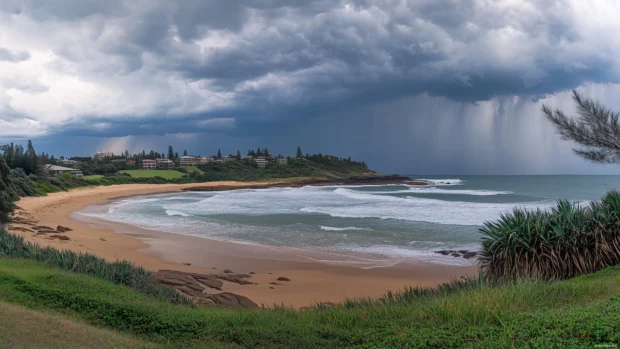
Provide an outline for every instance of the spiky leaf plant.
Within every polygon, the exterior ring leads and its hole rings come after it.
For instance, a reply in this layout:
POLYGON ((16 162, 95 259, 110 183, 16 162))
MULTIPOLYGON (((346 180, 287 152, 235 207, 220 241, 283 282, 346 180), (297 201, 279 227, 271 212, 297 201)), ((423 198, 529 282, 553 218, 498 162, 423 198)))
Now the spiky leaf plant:
POLYGON ((561 200, 549 211, 528 211, 517 208, 512 213, 502 215, 498 221, 485 223, 480 231, 483 235, 481 256, 479 260, 481 272, 491 279, 500 280, 521 278, 552 279, 562 279, 595 272, 607 267, 620 264, 620 192, 612 191, 605 195, 601 201, 591 203, 586 207, 561 200))

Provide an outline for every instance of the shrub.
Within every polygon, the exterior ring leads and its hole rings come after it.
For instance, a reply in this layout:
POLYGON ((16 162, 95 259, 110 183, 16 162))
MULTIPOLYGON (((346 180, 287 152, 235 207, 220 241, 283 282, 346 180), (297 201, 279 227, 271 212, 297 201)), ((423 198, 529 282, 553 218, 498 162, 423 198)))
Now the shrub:
POLYGON ((492 279, 515 279, 521 277, 547 279, 563 279, 596 272, 607 267, 620 264, 620 192, 612 191, 604 196, 602 200, 584 207, 562 200, 550 211, 528 211, 516 208, 511 214, 502 215, 498 221, 485 223, 480 231, 484 236, 482 240, 482 252, 479 260, 481 272, 492 279))

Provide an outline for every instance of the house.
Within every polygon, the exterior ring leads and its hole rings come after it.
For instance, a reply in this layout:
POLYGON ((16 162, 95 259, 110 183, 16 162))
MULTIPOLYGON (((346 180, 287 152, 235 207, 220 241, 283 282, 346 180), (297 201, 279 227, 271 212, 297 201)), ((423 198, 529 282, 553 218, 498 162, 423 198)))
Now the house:
POLYGON ((64 159, 60 159, 62 160, 56 160, 57 164, 61 165, 70 166, 74 166, 78 164, 78 162, 74 160, 64 159))
POLYGON ((125 164, 127 160, 125 159, 113 159, 115 160, 111 160, 111 163, 125 164))
POLYGON ((94 158, 94 159, 99 160, 103 159, 103 158, 115 156, 114 155, 112 152, 108 152, 102 151, 104 152, 99 152, 95 153, 94 158))
POLYGON ((136 162, 135 160, 131 159, 132 160, 127 160, 126 163, 126 165, 133 166, 135 166, 136 162))
POLYGON ((155 159, 157 169, 172 169, 174 166, 174 162, 168 159, 162 158, 158 159, 155 159))
POLYGON ((254 160, 255 162, 259 168, 265 168, 267 163, 267 160, 263 157, 258 157, 254 160))
POLYGON ((69 173, 73 175, 78 177, 82 177, 84 173, 80 170, 54 165, 45 165, 42 169, 44 172, 51 176, 57 176, 63 173, 69 173))
POLYGON ((145 159, 143 161, 142 159, 142 164, 141 169, 156 169, 156 162, 155 160, 145 159))
POLYGON ((196 157, 190 156, 182 156, 180 159, 180 165, 183 166, 196 166, 197 161, 196 157))
POLYGON ((198 161, 202 164, 206 164, 214 161, 214 156, 206 156, 204 157, 203 157, 198 161))
POLYGON ((277 163, 281 165, 286 165, 288 161, 288 159, 286 158, 281 157, 277 158, 277 163))

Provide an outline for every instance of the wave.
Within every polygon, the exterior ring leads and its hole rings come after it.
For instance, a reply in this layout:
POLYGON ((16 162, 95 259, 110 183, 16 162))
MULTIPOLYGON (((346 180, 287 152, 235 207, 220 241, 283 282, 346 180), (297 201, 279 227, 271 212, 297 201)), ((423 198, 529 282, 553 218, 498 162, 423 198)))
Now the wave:
POLYGON ((326 231, 342 231, 361 230, 367 230, 369 229, 354 227, 342 227, 344 228, 339 227, 321 226, 320 225, 320 229, 326 231))
POLYGON ((427 181, 433 185, 460 185, 464 183, 461 179, 430 179, 421 178, 417 180, 427 181))
POLYGON ((442 189, 434 187, 420 187, 416 186, 414 187, 410 187, 404 190, 396 191, 377 191, 367 192, 365 193, 380 194, 404 194, 408 193, 427 194, 436 194, 459 195, 484 196, 506 195, 515 194, 510 191, 502 191, 480 190, 460 190, 456 189, 452 190, 448 189, 442 189))
POLYGON ((362 218, 391 219, 405 221, 414 221, 441 224, 469 226, 480 226, 486 221, 494 220, 502 214, 510 211, 515 207, 521 207, 529 209, 545 209, 553 205, 554 201, 544 201, 534 202, 518 205, 514 203, 490 203, 447 201, 437 199, 421 198, 412 196, 402 197, 375 195, 343 188, 339 188, 333 191, 336 195, 349 199, 349 204, 340 206, 328 205, 309 205, 301 208, 299 212, 323 214, 333 217, 346 218, 362 218))
POLYGON ((510 191, 503 191, 481 190, 460 190, 456 189, 452 190, 448 189, 449 190, 432 187, 425 188, 417 187, 411 187, 409 190, 415 193, 434 194, 444 194, 461 195, 484 196, 507 195, 514 194, 510 191))
POLYGON ((191 215, 180 211, 168 209, 164 212, 169 216, 175 216, 190 217, 191 215))

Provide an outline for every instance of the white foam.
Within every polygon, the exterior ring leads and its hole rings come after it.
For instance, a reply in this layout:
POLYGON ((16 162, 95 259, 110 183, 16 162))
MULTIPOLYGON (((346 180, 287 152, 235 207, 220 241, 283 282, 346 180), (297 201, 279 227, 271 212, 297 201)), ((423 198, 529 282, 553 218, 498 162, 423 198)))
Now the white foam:
POLYGON ((192 215, 183 212, 169 209, 168 209, 164 212, 169 216, 176 216, 189 217, 192 215))
POLYGON ((363 230, 367 230, 369 229, 354 227, 336 227, 324 226, 320 226, 320 229, 326 231, 346 231, 363 230))
POLYGON ((529 203, 517 205, 513 203, 486 203, 451 201, 412 197, 397 197, 381 195, 376 195, 342 188, 332 191, 336 194, 349 199, 349 204, 340 206, 332 205, 315 205, 303 207, 299 211, 307 213, 317 213, 329 215, 333 217, 350 218, 372 218, 427 222, 431 223, 457 225, 481 225, 486 221, 497 219, 500 214, 510 211, 516 206, 532 209, 541 208, 546 209, 555 203, 551 201, 529 203))
POLYGON ((426 179, 422 178, 424 179, 417 179, 419 180, 428 182, 434 185, 460 185, 464 182, 460 179, 426 179))
POLYGON ((502 191, 480 190, 460 190, 456 189, 452 190, 448 189, 442 189, 434 187, 427 187, 411 186, 406 189, 394 191, 375 191, 363 192, 361 193, 376 194, 404 194, 408 193, 427 194, 436 194, 459 195, 484 196, 507 195, 514 193, 510 191, 502 191))

